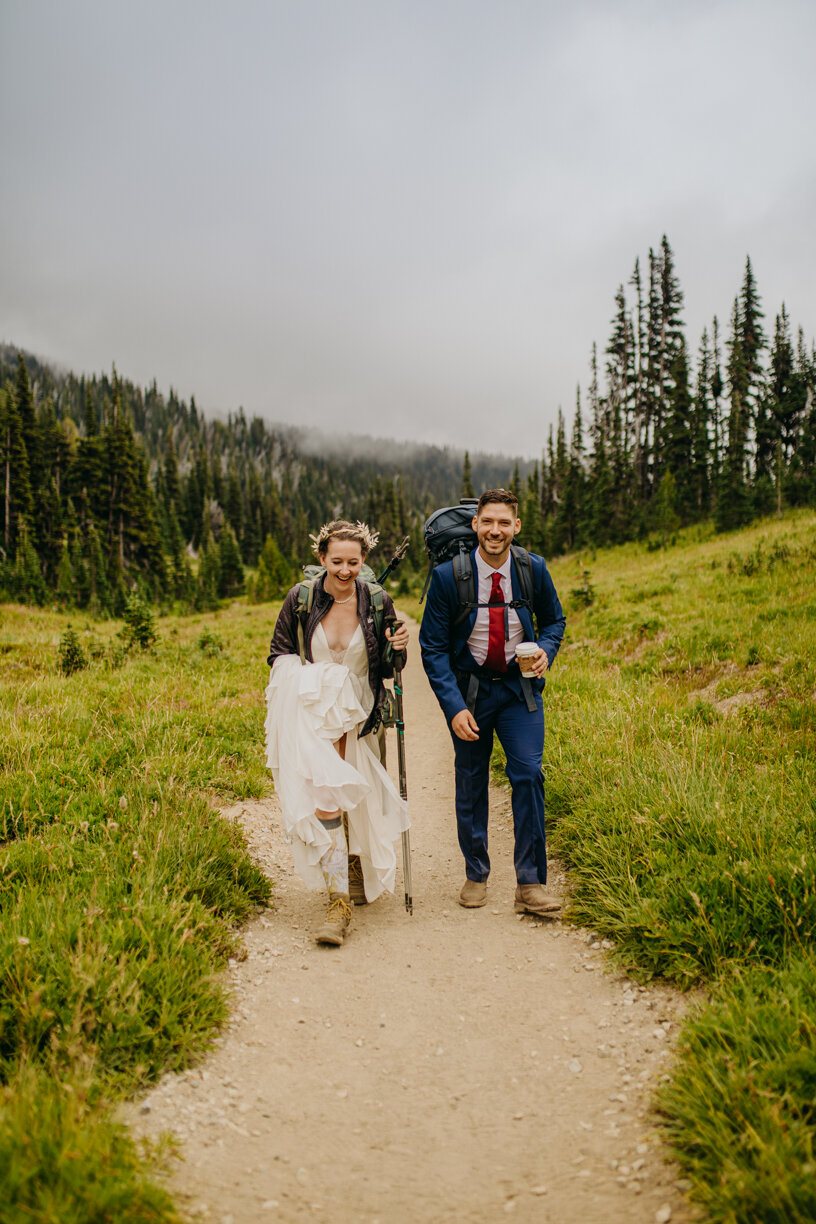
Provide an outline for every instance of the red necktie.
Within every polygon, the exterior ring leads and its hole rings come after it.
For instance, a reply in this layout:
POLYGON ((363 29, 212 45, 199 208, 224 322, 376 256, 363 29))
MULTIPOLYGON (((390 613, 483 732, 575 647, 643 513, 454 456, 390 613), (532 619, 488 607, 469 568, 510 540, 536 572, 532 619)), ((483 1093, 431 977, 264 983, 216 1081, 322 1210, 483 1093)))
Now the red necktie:
POLYGON ((505 618, 504 599, 501 587, 501 575, 495 571, 492 576, 492 587, 489 598, 489 632, 488 647, 485 665, 490 670, 502 672, 507 670, 505 651, 505 618))

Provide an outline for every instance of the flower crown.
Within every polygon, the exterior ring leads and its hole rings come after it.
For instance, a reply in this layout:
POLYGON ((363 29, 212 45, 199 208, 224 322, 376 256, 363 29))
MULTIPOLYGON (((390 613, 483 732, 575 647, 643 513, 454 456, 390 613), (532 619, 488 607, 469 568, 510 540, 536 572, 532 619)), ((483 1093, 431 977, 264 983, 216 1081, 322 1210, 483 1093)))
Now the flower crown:
POLYGON ((360 544, 362 552, 366 554, 374 549, 379 539, 379 533, 372 531, 367 524, 357 521, 356 525, 344 520, 333 520, 323 525, 317 535, 309 533, 312 541, 312 551, 317 556, 326 552, 329 541, 333 538, 356 541, 360 544))

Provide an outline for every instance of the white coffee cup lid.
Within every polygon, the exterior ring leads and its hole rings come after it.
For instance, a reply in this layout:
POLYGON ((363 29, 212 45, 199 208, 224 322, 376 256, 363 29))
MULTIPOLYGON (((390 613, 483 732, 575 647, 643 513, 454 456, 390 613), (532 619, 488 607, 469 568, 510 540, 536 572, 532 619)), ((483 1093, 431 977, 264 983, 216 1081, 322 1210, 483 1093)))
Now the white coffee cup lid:
POLYGON ((536 642, 522 642, 517 644, 516 649, 516 655, 529 656, 535 654, 539 648, 536 642))

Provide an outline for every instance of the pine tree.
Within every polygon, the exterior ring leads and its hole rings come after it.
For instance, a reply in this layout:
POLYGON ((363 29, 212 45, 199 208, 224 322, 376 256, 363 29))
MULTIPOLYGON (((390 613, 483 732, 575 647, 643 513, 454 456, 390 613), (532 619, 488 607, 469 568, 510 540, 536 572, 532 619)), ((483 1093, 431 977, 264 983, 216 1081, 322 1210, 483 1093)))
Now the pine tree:
POLYGON ((258 596, 259 602, 276 598, 285 593, 292 583, 292 572, 276 541, 271 536, 267 536, 262 552, 258 560, 258 596), (260 578, 262 567, 266 578, 266 587, 260 588, 260 578), (261 588, 266 592, 261 595, 261 588))
POLYGON ((398 522, 397 504, 394 483, 390 480, 383 485, 382 501, 379 518, 374 525, 379 532, 380 537, 377 549, 378 555, 387 561, 392 555, 402 538, 398 522))
MULTIPOLYGON (((85 553, 88 579, 88 606, 93 613, 105 613, 111 611, 113 604, 113 594, 108 579, 107 568, 100 538, 95 526, 92 522, 87 529, 85 553)), ((77 568, 75 563, 74 568, 76 574, 77 568)))
POLYGON ((220 572, 219 549, 210 535, 201 551, 199 558, 198 587, 196 602, 198 607, 204 609, 210 609, 217 606, 220 572))
POLYGON ((623 285, 620 285, 615 297, 616 311, 612 321, 613 331, 606 349, 607 360, 607 410, 614 425, 613 430, 620 442, 619 466, 622 470, 628 466, 630 453, 636 449, 635 430, 635 396, 637 379, 635 342, 631 318, 627 309, 623 285))
POLYGON ((716 485, 719 478, 724 456, 726 431, 720 403, 725 386, 721 370, 721 353, 719 339, 719 324, 716 314, 712 322, 712 350, 710 388, 712 400, 712 419, 713 433, 712 456, 712 483, 716 485))
POLYGON ((73 601, 78 608, 87 608, 90 602, 91 593, 89 569, 83 554, 82 543, 78 529, 69 533, 70 539, 70 560, 74 586, 73 593, 73 601))
POLYGON ((764 317, 751 265, 750 257, 746 257, 746 266, 740 298, 741 348, 746 385, 742 393, 744 402, 750 414, 753 406, 753 398, 756 393, 761 371, 759 355, 766 342, 761 322, 764 317))
POLYGON ((244 583, 244 573, 238 543, 233 529, 230 523, 226 523, 221 533, 218 548, 218 568, 217 593, 220 598, 232 598, 238 595, 242 591, 244 583))
POLYGON ((166 506, 169 512, 171 505, 179 513, 181 509, 181 489, 178 470, 178 465, 172 428, 167 431, 164 456, 164 467, 163 471, 166 506))
POLYGON ((675 506, 683 521, 689 521, 693 507, 692 461, 692 405, 685 345, 682 336, 672 358, 669 373, 666 419, 664 433, 664 458, 665 470, 671 474, 674 485, 673 494, 675 506))
POLYGON ((472 480, 471 465, 469 453, 466 449, 464 455, 462 478, 461 491, 460 497, 464 498, 471 498, 475 496, 472 480))
POLYGON ((586 508, 589 537, 597 547, 610 542, 610 526, 613 516, 612 482, 607 447, 607 423, 605 411, 599 397, 597 357, 597 347, 593 343, 590 364, 591 377, 589 386, 591 451, 589 466, 589 491, 586 508))
POLYGON ((92 393, 90 386, 86 384, 85 388, 83 420, 86 438, 91 438, 99 434, 98 424, 94 407, 92 393))
POLYGON ((569 471, 569 462, 563 414, 559 406, 557 417, 553 477, 553 497, 555 505, 553 519, 548 535, 548 543, 553 554, 560 554, 570 546, 569 527, 566 517, 565 497, 569 471))
POLYGON ((124 404, 118 375, 114 369, 111 417, 102 434, 107 478, 108 498, 105 532, 111 585, 116 589, 121 579, 127 585, 129 571, 140 571, 161 587, 166 579, 164 562, 157 522, 155 498, 150 487, 147 466, 143 453, 136 441, 128 411, 124 404))
POLYGON ((679 349, 684 343, 681 315, 683 304, 683 295, 675 269, 674 256, 666 235, 662 236, 659 263, 660 300, 659 317, 658 381, 653 443, 654 449, 653 460, 654 482, 658 484, 662 472, 665 450, 664 425, 666 417, 671 410, 671 399, 674 389, 673 368, 679 349))
POLYGON ((743 330, 739 298, 734 300, 731 318, 731 333, 729 338, 728 379, 730 391, 730 403, 726 451, 718 482, 715 522, 718 530, 729 530, 743 525, 749 518, 749 508, 746 465, 747 457, 748 423, 745 396, 750 385, 742 345, 743 330))
MULTIPOLYGON (((226 489, 223 502, 226 519, 232 527, 237 540, 242 539, 244 518, 243 511, 243 497, 236 467, 233 460, 229 466, 226 489)), ((221 501, 220 497, 215 499, 221 501)))
POLYGON ((689 502, 693 516, 698 519, 705 517, 711 508, 711 476, 712 462, 711 447, 712 443, 711 428, 713 410, 711 396, 711 356, 708 333, 704 327, 701 337, 698 354, 696 387, 693 404, 691 434, 691 493, 689 502))
POLYGON ((541 513, 541 491, 539 467, 536 462, 528 476, 524 499, 520 509, 520 515, 522 527, 519 542, 532 551, 539 553, 543 551, 543 525, 541 513))
POLYGON ((17 596, 22 602, 40 604, 44 603, 48 594, 37 553, 34 546, 28 521, 21 517, 19 521, 14 572, 14 583, 17 596))
POLYGON ((774 412, 778 423, 779 438, 778 489, 780 511, 783 483, 787 499, 794 505, 813 503, 816 499, 816 409, 816 371, 813 359, 808 356, 801 327, 795 354, 789 336, 789 326, 784 305, 771 358, 770 378, 774 412))
POLYGON ((56 595, 61 608, 69 607, 74 604, 77 596, 76 581, 71 560, 69 544, 67 536, 63 537, 61 553, 56 576, 56 595))
POLYGON ((659 444, 661 430, 660 426, 662 386, 662 340, 660 262, 651 247, 648 252, 649 272, 649 286, 647 304, 645 383, 644 388, 644 450, 643 463, 646 476, 643 500, 649 500, 656 487, 655 474, 656 470, 655 449, 659 444))
POLYGON ((807 393, 806 380, 801 369, 797 365, 790 333, 790 323, 784 302, 780 314, 776 316, 774 340, 770 358, 770 401, 777 427, 776 432, 781 443, 783 464, 788 467, 793 456, 801 428, 807 393))
POLYGON ((563 544, 566 550, 571 550, 579 544, 584 533, 586 512, 584 504, 584 454, 580 394, 580 387, 576 394, 576 407, 569 449, 569 456, 561 509, 561 519, 563 535, 563 544))
POLYGON ((635 291, 635 310, 633 328, 635 375, 632 429, 633 439, 633 463, 637 487, 638 499, 642 502, 646 500, 648 490, 647 439, 646 435, 648 415, 646 394, 648 339, 639 259, 636 259, 630 283, 635 291))
POLYGON ((665 546, 680 525, 677 503, 677 486, 671 468, 667 467, 662 478, 657 494, 654 500, 654 517, 655 525, 660 537, 661 543, 665 546))
POLYGON ((17 409, 22 426, 23 441, 25 445, 32 488, 38 488, 41 477, 41 461, 39 431, 37 425, 35 404, 26 364, 22 353, 18 353, 17 376, 15 393, 17 409))
POLYGON ((3 547, 8 560, 15 554, 20 520, 31 515, 33 508, 33 501, 27 453, 22 422, 18 411, 14 392, 10 388, 0 392, 0 462, 2 466, 3 495, 2 508, 3 547))

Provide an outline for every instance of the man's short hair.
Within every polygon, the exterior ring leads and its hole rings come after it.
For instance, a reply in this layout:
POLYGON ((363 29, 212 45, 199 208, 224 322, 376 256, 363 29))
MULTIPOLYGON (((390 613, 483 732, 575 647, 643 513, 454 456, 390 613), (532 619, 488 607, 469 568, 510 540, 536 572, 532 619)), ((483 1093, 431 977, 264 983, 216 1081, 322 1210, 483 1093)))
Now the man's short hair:
POLYGON ((495 503, 502 504, 506 504, 513 512, 515 518, 518 518, 519 503, 516 495, 511 491, 500 488, 485 491, 479 499, 475 516, 479 516, 484 506, 495 503))

